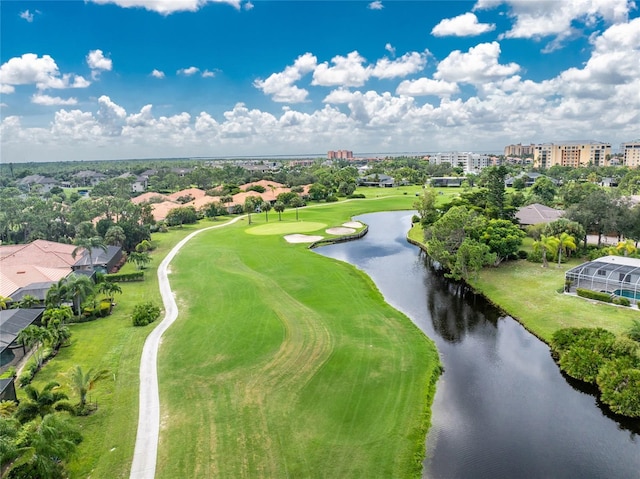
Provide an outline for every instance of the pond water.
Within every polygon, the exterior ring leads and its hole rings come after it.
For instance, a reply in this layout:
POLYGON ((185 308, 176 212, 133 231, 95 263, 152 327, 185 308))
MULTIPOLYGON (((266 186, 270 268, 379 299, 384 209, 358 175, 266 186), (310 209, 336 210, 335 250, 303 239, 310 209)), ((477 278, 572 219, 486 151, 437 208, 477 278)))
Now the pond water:
MULTIPOLYGON (((424 253, 405 241, 412 213, 404 211, 363 215, 355 219, 370 225, 369 232, 363 239, 315 249, 317 253, 351 263, 366 272, 376 284, 389 303, 407 315, 424 333, 435 341, 445 370, 438 383, 432 411, 432 426, 427 437, 427 457, 424 463, 424 477, 438 478, 640 478, 640 421, 623 421, 601 408, 593 391, 563 375, 551 357, 547 345, 528 332, 517 322, 490 305, 482 298, 464 290, 433 272, 428 266, 424 253)), ((525 290, 513 294, 526 294, 525 290)))

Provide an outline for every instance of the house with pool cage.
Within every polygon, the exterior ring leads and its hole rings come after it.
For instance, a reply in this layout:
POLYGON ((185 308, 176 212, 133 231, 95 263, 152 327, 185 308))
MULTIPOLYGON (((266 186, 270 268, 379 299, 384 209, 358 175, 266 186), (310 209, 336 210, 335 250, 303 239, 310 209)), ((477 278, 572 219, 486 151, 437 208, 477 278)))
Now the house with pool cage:
POLYGON ((604 256, 572 268, 565 273, 566 292, 573 293, 579 288, 608 293, 612 295, 629 299, 632 304, 638 304, 640 300, 640 259, 621 256, 604 256))

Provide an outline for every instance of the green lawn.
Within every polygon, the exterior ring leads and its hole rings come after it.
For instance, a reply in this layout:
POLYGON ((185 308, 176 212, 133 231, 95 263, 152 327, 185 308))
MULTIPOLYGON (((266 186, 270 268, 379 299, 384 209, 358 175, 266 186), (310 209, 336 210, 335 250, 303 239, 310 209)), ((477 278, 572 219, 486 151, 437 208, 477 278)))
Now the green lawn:
MULTIPOLYGON (((438 360, 434 347, 405 317, 386 305, 369 280, 352 267, 319 256, 300 245, 287 244, 277 230, 296 232, 308 222, 320 223, 318 233, 348 220, 354 215, 375 211, 411 209, 416 196, 391 189, 369 189, 374 201, 358 199, 329 204, 312 204, 299 210, 299 222, 295 222, 295 210, 285 210, 280 223, 272 210, 267 226, 263 214, 252 215, 253 227, 275 228, 267 237, 247 234, 247 221, 217 232, 205 233, 190 243, 172 265, 171 283, 177 288, 181 316, 163 339, 160 362, 163 416, 158 477, 186 477, 252 475, 328 475, 329 469, 337 476, 380 476, 379 471, 402 471, 383 476, 402 476, 417 463, 412 455, 423 446, 438 360)), ((135 304, 150 300, 160 303, 156 274, 157 264, 180 239, 199 228, 221 223, 220 219, 152 235, 157 246, 142 283, 123 283, 112 317, 72 326, 72 345, 65 348, 36 375, 36 387, 56 379, 75 401, 69 389, 67 375, 73 367, 109 369, 112 377, 99 383, 89 398, 100 406, 93 416, 76 418, 85 437, 69 467, 71 478, 121 478, 129 475, 137 427, 139 361, 144 340, 153 327, 133 328, 129 316, 135 304)), ((122 271, 135 269, 128 263, 122 271)))
MULTIPOLYGON (((548 268, 543 268, 541 264, 522 260, 504 263, 496 268, 484 268, 477 279, 473 279, 469 282, 473 288, 484 295, 493 303, 520 322, 529 330, 539 337, 548 342, 555 331, 567 327, 601 327, 618 334, 624 333, 632 324, 632 319, 640 319, 640 314, 637 309, 619 307, 564 294, 557 292, 564 287, 564 275, 567 270, 583 262, 582 259, 574 258, 558 267, 557 263, 550 262, 548 268)), ((408 235, 414 240, 422 242, 424 238, 420 226, 414 226, 408 235)), ((523 249, 530 250, 533 240, 525 238, 523 249)))
MULTIPOLYGON (((372 283, 363 273, 346 264, 317 255, 302 245, 287 244, 280 235, 260 236, 247 234, 245 220, 240 224, 199 235, 173 260, 171 280, 182 313, 164 338, 159 357, 162 412, 162 426, 157 473, 159 478, 192 477, 419 477, 430 401, 439 365, 434 345, 404 316, 386 304, 372 283)), ((410 209, 413 198, 402 195, 377 201, 356 200, 301 209, 298 214, 305 221, 337 226, 355 214, 382 209, 410 209)), ((284 212, 282 224, 296 224, 294 211, 284 212)))
MULTIPOLYGON (((122 283, 123 294, 114 297, 117 304, 111 316, 91 322, 71 325, 72 335, 72 345, 65 348, 37 374, 33 383, 38 388, 52 380, 59 382, 72 401, 77 401, 68 386, 68 372, 78 364, 86 371, 91 368, 108 368, 112 376, 98 384, 89 394, 90 400, 98 403, 98 411, 91 416, 75 418, 82 430, 84 439, 68 468, 72 478, 124 478, 129 476, 137 428, 138 408, 139 363, 144 341, 154 325, 140 328, 133 327, 129 316, 135 304, 151 300, 161 306, 156 273, 157 266, 161 260, 178 241, 197 227, 186 227, 157 235, 153 238, 158 247, 152 254, 153 262, 145 269, 145 282, 122 283)), ((127 263, 121 271, 133 271, 136 267, 127 263)), ((200 228, 214 223, 204 221, 200 228)))

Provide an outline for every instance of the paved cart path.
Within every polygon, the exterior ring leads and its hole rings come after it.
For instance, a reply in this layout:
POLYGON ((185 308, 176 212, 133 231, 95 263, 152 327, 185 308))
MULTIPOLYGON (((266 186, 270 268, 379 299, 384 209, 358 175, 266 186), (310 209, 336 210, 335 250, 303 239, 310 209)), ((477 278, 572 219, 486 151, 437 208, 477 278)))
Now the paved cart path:
POLYGON ((168 278, 168 267, 170 263, 182 247, 195 236, 204 231, 228 226, 246 217, 240 216, 226 223, 209 227, 195 231, 179 242, 162 261, 158 269, 158 279, 165 312, 164 318, 146 338, 143 348, 140 367, 139 416, 137 434, 132 465, 129 479, 151 479, 155 477, 160 420, 160 412, 157 370, 157 355, 161 337, 178 316, 178 308, 168 278))

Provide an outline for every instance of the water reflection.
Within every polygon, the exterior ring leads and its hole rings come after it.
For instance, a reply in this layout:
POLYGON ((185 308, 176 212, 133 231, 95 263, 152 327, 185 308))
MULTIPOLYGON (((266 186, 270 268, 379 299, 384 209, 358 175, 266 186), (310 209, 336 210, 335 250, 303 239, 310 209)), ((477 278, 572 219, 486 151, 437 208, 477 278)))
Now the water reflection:
POLYGON ((360 216, 356 218, 370 225, 369 234, 359 241, 319 248, 318 253, 351 263, 369 274, 389 303, 406 314, 437 344, 445 370, 439 382, 433 408, 432 426, 427 441, 428 456, 425 462, 425 478, 640 478, 640 424, 636 421, 623 421, 601 408, 592 392, 567 380, 553 362, 547 346, 484 300, 430 270, 422 253, 404 240, 411 216, 411 212, 395 212, 360 216))

